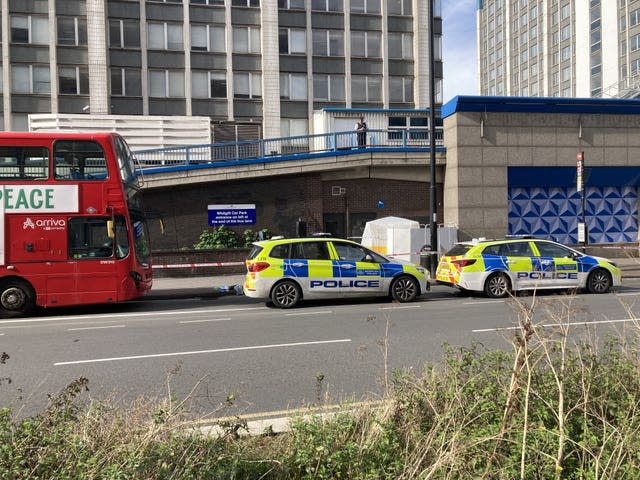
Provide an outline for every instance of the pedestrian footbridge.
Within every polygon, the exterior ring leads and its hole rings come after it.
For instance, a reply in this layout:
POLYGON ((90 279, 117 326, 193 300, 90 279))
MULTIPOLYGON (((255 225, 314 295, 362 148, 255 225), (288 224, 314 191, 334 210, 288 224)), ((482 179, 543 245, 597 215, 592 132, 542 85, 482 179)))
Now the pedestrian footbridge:
MULTIPOLYGON (((356 135, 353 131, 213 144, 209 145, 190 145, 135 151, 145 189, 151 189, 184 184, 231 181, 279 175, 294 175, 302 173, 365 170, 371 178, 394 178, 426 181, 430 159, 431 142, 427 131, 406 129, 368 130, 366 146, 358 146, 356 135)), ((442 139, 442 129, 437 129, 435 138, 436 165, 445 165, 445 150, 442 139)))

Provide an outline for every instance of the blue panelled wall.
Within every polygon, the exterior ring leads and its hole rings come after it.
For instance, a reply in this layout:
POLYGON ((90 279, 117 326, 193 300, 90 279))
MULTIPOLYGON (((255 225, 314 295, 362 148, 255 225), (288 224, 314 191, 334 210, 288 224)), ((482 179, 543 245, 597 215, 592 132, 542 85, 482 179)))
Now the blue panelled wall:
MULTIPOLYGON (((508 167, 508 201, 509 235, 524 235, 528 234, 552 239, 563 243, 578 244, 578 223, 582 217, 581 197, 576 187, 576 169, 571 167, 508 167)), ((640 184, 640 167, 586 167, 585 172, 585 196, 586 200, 585 217, 590 243, 633 242, 638 241, 638 188, 640 184)))

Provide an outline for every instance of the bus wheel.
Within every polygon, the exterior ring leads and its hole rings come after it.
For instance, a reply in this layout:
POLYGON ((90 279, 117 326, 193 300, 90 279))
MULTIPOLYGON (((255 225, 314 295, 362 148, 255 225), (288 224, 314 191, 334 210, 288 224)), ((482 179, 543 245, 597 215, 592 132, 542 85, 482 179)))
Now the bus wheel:
POLYGON ((11 279, 0 284, 0 311, 4 316, 11 317, 27 315, 32 311, 35 306, 35 293, 30 285, 24 281, 16 279, 11 279))

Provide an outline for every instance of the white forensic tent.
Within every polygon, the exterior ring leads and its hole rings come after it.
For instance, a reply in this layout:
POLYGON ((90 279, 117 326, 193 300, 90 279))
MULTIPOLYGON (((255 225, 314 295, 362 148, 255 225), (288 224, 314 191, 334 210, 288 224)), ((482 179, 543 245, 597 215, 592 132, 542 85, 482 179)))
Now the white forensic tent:
POLYGON ((370 248, 375 251, 387 256, 409 261, 416 264, 420 262, 419 252, 425 241, 425 232, 424 228, 420 228, 420 224, 416 221, 399 217, 389 216, 370 221, 366 223, 361 242, 363 246, 370 248))

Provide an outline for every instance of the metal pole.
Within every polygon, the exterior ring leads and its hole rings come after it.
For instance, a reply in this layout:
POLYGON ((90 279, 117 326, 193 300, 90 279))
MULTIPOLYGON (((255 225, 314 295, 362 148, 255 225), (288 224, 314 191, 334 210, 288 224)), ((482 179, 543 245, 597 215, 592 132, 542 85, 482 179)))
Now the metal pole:
POLYGON ((436 190, 436 162, 435 121, 435 52, 434 29, 434 0, 428 0, 429 32, 428 38, 429 42, 429 102, 429 127, 430 149, 430 226, 431 248, 431 252, 430 271, 431 275, 434 276, 438 257, 437 209, 436 190))

